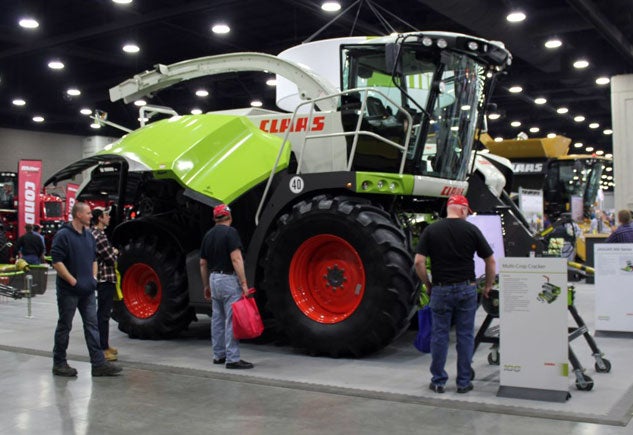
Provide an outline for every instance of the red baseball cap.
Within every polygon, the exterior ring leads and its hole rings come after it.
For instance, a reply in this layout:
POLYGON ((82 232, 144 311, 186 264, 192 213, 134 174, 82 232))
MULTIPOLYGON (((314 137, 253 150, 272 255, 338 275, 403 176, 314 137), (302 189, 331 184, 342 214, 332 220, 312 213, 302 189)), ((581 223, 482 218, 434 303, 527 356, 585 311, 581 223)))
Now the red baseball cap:
POLYGON ((221 204, 213 208, 213 215, 214 219, 219 219, 225 217, 230 217, 231 215, 231 211, 229 207, 225 204, 221 204))
POLYGON ((449 206, 452 205, 459 205, 467 207, 470 214, 474 213, 473 212, 469 207, 469 203, 466 197, 462 195, 453 195, 449 197, 447 205, 449 206))

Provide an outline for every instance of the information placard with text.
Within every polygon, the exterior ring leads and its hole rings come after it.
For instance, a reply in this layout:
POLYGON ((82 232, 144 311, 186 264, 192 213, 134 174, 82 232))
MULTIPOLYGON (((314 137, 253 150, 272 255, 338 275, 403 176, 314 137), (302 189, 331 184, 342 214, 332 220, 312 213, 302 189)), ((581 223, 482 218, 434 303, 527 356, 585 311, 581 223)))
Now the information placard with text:
POLYGON ((596 330, 609 331, 633 332, 633 244, 627 243, 604 243, 594 245, 595 283, 595 324, 596 330))
POLYGON ((501 260, 499 279, 500 297, 500 381, 498 396, 562 402, 568 398, 569 380, 567 314, 567 262, 561 258, 514 258, 508 257, 501 260))

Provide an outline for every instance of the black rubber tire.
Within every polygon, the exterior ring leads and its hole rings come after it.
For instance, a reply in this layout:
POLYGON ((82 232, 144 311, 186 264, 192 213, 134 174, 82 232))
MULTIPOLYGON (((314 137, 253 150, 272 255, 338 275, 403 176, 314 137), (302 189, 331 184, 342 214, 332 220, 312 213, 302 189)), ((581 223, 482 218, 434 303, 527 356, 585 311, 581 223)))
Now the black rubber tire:
POLYGON ((130 240, 123 246, 118 261, 118 268, 121 275, 123 301, 115 301, 113 309, 113 317, 118 323, 119 329, 128 334, 131 338, 150 339, 166 339, 176 337, 182 330, 186 329, 195 316, 189 305, 184 259, 185 256, 170 247, 165 238, 161 239, 157 235, 147 236, 141 235, 137 238, 130 240), (146 318, 138 317, 131 313, 125 303, 126 295, 125 280, 127 271, 133 266, 141 264, 151 268, 159 278, 162 289, 162 296, 157 309, 154 314, 146 318))
POLYGON ((576 383, 576 388, 581 391, 591 391, 593 388, 594 384, 593 380, 590 376, 583 374, 582 375, 583 381, 582 383, 577 380, 576 383))
POLYGON ((490 352, 487 357, 488 364, 491 365, 500 365, 500 353, 498 352, 496 352, 496 358, 493 353, 494 352, 490 352))
POLYGON ((265 274, 262 286, 268 298, 268 307, 273 314, 281 331, 293 346, 302 349, 313 355, 328 355, 334 357, 367 355, 385 347, 407 329, 416 309, 417 291, 410 272, 413 264, 412 257, 408 250, 405 234, 397 227, 385 211, 366 200, 341 196, 335 197, 320 195, 309 200, 296 203, 291 212, 280 217, 275 230, 267 239, 267 253, 265 257, 265 274), (293 299, 289 286, 289 271, 291 261, 298 247, 309 238, 324 234, 336 236, 343 239, 353 247, 360 257, 365 273, 365 289, 363 297, 355 311, 347 318, 337 323, 321 323, 311 319, 301 311, 293 299))
POLYGON ((604 368, 600 367, 600 366, 597 361, 594 365, 596 372, 601 373, 609 373, 611 370, 611 364, 609 360, 604 358, 602 358, 602 362, 604 363, 604 368))

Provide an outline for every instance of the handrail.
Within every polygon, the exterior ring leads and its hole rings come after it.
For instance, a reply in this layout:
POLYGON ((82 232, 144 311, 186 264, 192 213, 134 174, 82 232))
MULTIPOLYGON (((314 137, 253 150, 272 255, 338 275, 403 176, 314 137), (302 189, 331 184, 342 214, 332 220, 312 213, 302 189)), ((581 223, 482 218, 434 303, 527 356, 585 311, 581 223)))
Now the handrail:
MULTIPOLYGON (((355 130, 350 132, 341 131, 337 133, 306 135, 300 148, 298 157, 297 174, 301 174, 304 150, 308 140, 311 139, 339 137, 354 136, 350 153, 350 157, 347 166, 347 171, 351 171, 356 151, 359 136, 362 135, 372 137, 384 143, 402 151, 402 156, 398 175, 402 175, 406 161, 413 123, 413 118, 409 112, 388 96, 379 90, 371 88, 356 88, 302 102, 297 105, 291 117, 289 125, 294 125, 297 115, 302 107, 306 105, 310 105, 308 120, 308 125, 311 125, 314 114, 314 108, 320 100, 330 100, 335 97, 339 98, 345 95, 356 94, 362 95, 360 112, 355 130), (399 144, 375 133, 364 130, 361 130, 362 120, 365 116, 365 111, 367 99, 370 92, 381 96, 396 107, 398 111, 403 113, 407 121, 404 145, 399 144)), ((270 174, 255 215, 255 224, 258 225, 261 212, 263 208, 279 163, 287 144, 289 143, 288 139, 291 129, 287 129, 284 135, 280 149, 270 174)))

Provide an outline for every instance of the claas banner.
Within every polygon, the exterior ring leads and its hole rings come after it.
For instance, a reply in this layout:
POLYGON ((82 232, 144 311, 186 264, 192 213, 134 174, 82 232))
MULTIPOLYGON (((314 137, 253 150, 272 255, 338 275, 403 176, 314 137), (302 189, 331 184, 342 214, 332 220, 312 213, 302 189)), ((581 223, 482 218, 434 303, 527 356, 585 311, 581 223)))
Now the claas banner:
POLYGON ((66 188, 66 210, 65 210, 68 222, 72 221, 72 209, 76 201, 76 197, 79 186, 78 184, 71 183, 67 183, 66 188))
POLYGON ((34 225, 39 223, 40 195, 42 172, 42 162, 39 160, 20 160, 18 166, 18 237, 25 233, 25 225, 28 224, 34 225))

